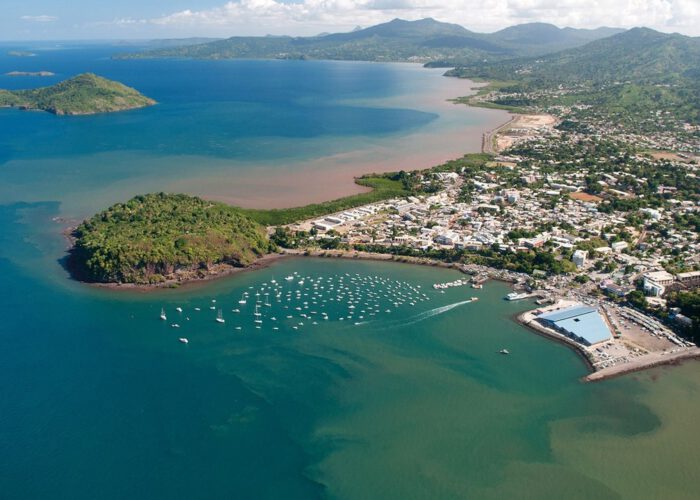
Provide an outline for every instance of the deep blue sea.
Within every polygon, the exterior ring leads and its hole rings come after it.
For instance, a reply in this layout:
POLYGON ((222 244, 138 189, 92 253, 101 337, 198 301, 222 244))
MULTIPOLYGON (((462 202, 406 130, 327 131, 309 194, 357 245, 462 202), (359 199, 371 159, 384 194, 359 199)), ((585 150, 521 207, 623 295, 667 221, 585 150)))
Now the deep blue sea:
POLYGON ((511 317, 532 304, 502 301, 508 287, 492 282, 482 290, 455 288, 441 294, 430 285, 460 276, 448 270, 389 263, 307 259, 283 260, 266 269, 181 289, 145 293, 96 289, 71 281, 59 264, 67 245, 60 232, 70 223, 115 202, 145 191, 175 189, 260 206, 275 200, 324 199, 347 188, 343 176, 372 165, 407 165, 434 147, 467 149, 480 141, 480 130, 503 120, 503 114, 460 108, 443 102, 460 85, 413 65, 294 61, 114 61, 109 58, 119 47, 44 44, 25 47, 0 45, 0 75, 13 70, 57 72, 56 78, 0 77, 0 89, 45 85, 87 70, 124 82, 160 102, 152 108, 94 117, 57 117, 46 113, 0 110, 0 496, 4 499, 113 499, 508 498, 696 498, 698 488, 700 371, 695 363, 589 385, 578 382, 586 367, 573 352, 521 328, 511 317), (37 57, 13 58, 5 53, 16 48, 33 50, 37 57), (214 321, 220 309, 226 323, 214 321), (262 323, 255 323, 256 301, 262 323))

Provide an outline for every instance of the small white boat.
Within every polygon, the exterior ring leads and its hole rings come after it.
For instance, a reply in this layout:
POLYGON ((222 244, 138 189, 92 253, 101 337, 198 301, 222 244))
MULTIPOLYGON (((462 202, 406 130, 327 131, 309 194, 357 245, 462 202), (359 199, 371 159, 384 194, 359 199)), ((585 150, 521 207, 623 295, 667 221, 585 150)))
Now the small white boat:
POLYGON ((176 311, 181 313, 182 311, 183 313, 183 309, 182 308, 178 306, 177 308, 176 306, 176 311))
POLYGON ((242 295, 241 299, 237 302, 240 304, 246 304, 247 301, 245 295, 242 295))
POLYGON ((507 355, 511 353, 506 349, 503 349, 498 352, 501 354, 507 355))
POLYGON ((164 308, 162 308, 161 311, 160 315, 160 319, 164 321, 168 319, 167 318, 164 308))
POLYGON ((222 311, 223 310, 219 309, 216 320, 216 322, 221 323, 225 323, 225 321, 223 318, 222 311))
POLYGON ((178 339, 180 343, 187 344, 189 343, 189 340, 188 339, 183 337, 178 339))
POLYGON ((194 310, 197 311, 201 311, 201 308, 197 307, 195 307, 194 310))
POLYGON ((170 325, 172 326, 170 327, 175 328, 180 328, 180 325, 176 323, 174 323, 170 325))
POLYGON ((526 293, 510 292, 505 298, 505 300, 511 301, 515 301, 523 299, 531 297, 530 296, 530 294, 526 293))
POLYGON ((290 276, 284 277, 285 281, 293 281, 295 279, 293 275, 288 275, 290 276))

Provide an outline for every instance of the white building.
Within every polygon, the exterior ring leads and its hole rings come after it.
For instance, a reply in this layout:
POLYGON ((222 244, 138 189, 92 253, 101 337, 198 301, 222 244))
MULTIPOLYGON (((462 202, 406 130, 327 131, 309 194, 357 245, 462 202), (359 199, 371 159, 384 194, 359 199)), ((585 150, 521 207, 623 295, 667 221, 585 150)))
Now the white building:
POLYGON ((645 293, 652 296, 659 297, 665 293, 665 287, 673 283, 674 279, 673 275, 665 271, 658 271, 654 272, 651 272, 644 275, 644 279, 643 288, 645 293))
POLYGON ((621 252, 629 247, 629 244, 625 241, 617 241, 619 242, 612 243, 611 246, 612 250, 617 253, 621 252))
POLYGON ((585 264, 588 256, 588 252, 583 250, 576 250, 573 255, 572 257, 572 261, 577 267, 578 268, 582 268, 585 264))

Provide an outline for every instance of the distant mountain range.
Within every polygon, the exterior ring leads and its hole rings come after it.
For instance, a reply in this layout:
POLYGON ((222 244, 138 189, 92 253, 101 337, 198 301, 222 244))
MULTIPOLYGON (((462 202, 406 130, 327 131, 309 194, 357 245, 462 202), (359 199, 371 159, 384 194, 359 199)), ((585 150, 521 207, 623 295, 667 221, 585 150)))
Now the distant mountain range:
POLYGON ((665 34, 646 28, 635 28, 628 31, 594 41, 579 47, 541 56, 487 63, 469 64, 457 71, 475 77, 502 80, 525 80, 533 82, 616 82, 633 81, 637 83, 670 83, 685 79, 698 79, 700 67, 700 39, 677 34, 665 34))
MULTIPOLYGON (((498 81, 501 88, 508 88, 513 95, 543 89, 550 95, 562 85, 577 89, 567 97, 567 104, 593 104, 599 109, 621 108, 625 113, 640 115, 663 110, 694 123, 700 123, 700 39, 676 34, 665 34, 646 28, 623 30, 611 28, 587 29, 559 28, 550 24, 534 23, 515 26, 490 34, 475 33, 455 24, 443 23, 430 18, 417 21, 396 20, 351 32, 305 37, 238 37, 179 47, 166 47, 118 56, 128 58, 186 57, 212 59, 255 58, 307 59, 422 62, 429 66, 454 68, 447 75, 498 81)), ((515 97, 507 106, 528 105, 515 97)), ((530 105, 542 104, 542 100, 530 101, 530 105)))
POLYGON ((609 28, 586 30, 567 28, 561 29, 552 25, 540 23, 524 24, 488 34, 471 32, 460 25, 445 23, 429 18, 416 21, 407 21, 398 19, 374 26, 345 33, 326 34, 310 37, 269 36, 263 37, 235 37, 198 44, 176 47, 164 47, 133 54, 123 54, 116 57, 129 58, 187 57, 210 59, 254 58, 354 60, 380 61, 413 61, 448 66, 486 60, 501 60, 527 56, 539 56, 562 50, 581 46, 592 41, 618 34, 624 30, 609 28))
MULTIPOLYGON (((647 28, 635 28, 579 47, 541 56, 489 62, 471 63, 448 71, 446 75, 500 82, 499 87, 507 94, 536 95, 538 91, 545 91, 544 96, 550 95, 563 87, 574 90, 558 100, 555 104, 582 104, 594 106, 598 111, 625 114, 629 122, 662 111, 694 124, 700 124, 700 38, 661 33, 647 28)), ((519 102, 520 98, 515 97, 494 103, 513 106, 547 104, 547 97, 519 102)))

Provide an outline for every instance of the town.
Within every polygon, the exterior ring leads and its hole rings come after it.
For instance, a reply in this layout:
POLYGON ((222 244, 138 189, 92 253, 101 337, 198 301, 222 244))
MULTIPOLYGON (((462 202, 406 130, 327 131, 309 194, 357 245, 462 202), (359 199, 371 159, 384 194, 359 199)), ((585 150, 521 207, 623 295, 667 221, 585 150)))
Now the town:
POLYGON ((362 252, 445 261, 474 276, 470 281, 475 289, 488 277, 510 281, 517 290, 509 299, 536 297, 540 309, 522 316, 520 321, 543 333, 574 345, 587 358, 596 376, 633 370, 672 358, 699 355, 693 341, 698 327, 679 305, 700 286, 700 191, 698 151, 683 143, 682 153, 649 149, 655 139, 645 136, 623 137, 603 129, 593 134, 572 129, 560 118, 547 115, 516 118, 488 139, 496 155, 469 155, 431 170, 402 175, 405 182, 417 184, 414 195, 377 202, 277 229, 277 236, 283 235, 283 246, 326 254, 362 252), (565 327, 547 317, 570 319, 565 327))

